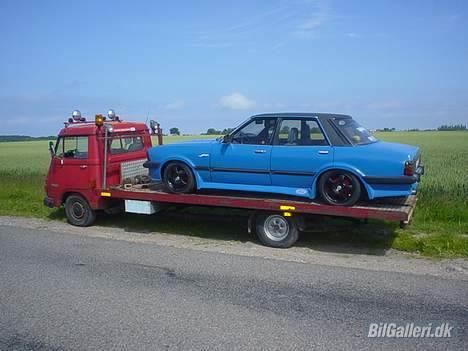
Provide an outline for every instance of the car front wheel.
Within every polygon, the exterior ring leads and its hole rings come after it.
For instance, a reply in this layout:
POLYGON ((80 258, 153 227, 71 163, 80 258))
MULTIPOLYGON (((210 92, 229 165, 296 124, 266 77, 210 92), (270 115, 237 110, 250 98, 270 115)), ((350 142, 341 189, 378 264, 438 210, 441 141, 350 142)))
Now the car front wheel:
POLYGON ((194 191, 195 187, 195 182, 193 174, 190 168, 185 164, 181 162, 176 161, 168 164, 165 168, 163 174, 163 183, 165 187, 169 192, 174 193, 190 193, 194 191))
POLYGON ((361 185, 356 176, 351 173, 341 170, 333 170, 325 173, 321 176, 318 185, 318 193, 322 200, 328 205, 343 206, 352 206, 360 199, 361 193, 361 185))

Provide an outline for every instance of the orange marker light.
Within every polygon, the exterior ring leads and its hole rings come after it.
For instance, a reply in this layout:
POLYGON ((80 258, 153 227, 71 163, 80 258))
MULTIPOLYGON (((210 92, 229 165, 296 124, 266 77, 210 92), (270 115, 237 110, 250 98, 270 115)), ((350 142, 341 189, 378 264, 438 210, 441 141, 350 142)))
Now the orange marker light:
POLYGON ((95 116, 95 122, 96 126, 100 127, 101 126, 104 124, 104 117, 100 114, 96 115, 95 116))

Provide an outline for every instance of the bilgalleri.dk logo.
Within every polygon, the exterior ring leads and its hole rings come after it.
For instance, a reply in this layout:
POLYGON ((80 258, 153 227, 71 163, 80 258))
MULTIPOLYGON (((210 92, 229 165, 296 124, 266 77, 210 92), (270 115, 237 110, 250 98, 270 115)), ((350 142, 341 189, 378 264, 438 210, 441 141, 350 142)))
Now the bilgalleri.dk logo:
POLYGON ((400 324, 394 323, 372 323, 369 325, 368 336, 370 338, 450 338, 453 326, 446 322, 436 326, 431 323, 422 326, 411 323, 400 324))

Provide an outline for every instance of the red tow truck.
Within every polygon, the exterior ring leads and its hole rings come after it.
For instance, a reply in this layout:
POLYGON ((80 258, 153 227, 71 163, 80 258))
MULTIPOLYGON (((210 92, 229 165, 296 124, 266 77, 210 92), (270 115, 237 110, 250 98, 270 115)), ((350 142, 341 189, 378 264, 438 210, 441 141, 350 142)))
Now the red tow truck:
POLYGON ((86 227, 94 223, 97 211, 111 213, 122 209, 127 213, 154 214, 166 204, 176 204, 190 206, 208 206, 250 210, 248 225, 249 232, 255 232, 263 244, 274 247, 290 247, 295 243, 308 215, 319 215, 345 217, 358 220, 377 219, 393 221, 399 221, 401 226, 409 224, 416 202, 416 195, 403 199, 395 199, 384 202, 365 203, 349 207, 332 206, 297 198, 288 198, 272 195, 233 193, 214 193, 174 194, 165 192, 160 184, 151 182, 147 169, 142 166, 147 160, 147 149, 153 146, 150 130, 157 138, 158 144, 162 144, 162 130, 157 122, 151 121, 149 129, 144 123, 122 121, 111 109, 107 118, 97 114, 94 121, 88 121, 76 110, 60 132, 56 143, 50 142, 51 161, 45 184, 46 196, 43 203, 50 207, 64 207, 68 222, 73 225, 86 227))

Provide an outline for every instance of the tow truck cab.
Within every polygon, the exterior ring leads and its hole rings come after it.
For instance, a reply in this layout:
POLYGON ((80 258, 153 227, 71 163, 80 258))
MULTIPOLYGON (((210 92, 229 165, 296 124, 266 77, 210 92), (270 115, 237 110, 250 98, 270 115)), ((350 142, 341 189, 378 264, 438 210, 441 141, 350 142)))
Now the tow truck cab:
MULTIPOLYGON (((102 192, 111 187, 121 183, 121 163, 136 160, 146 160, 146 150, 152 146, 151 137, 147 126, 143 123, 122 121, 110 110, 108 121, 102 115, 97 115, 94 121, 86 121, 79 112, 75 111, 65 126, 59 133, 56 143, 50 145, 51 160, 45 183, 46 196, 44 200, 45 205, 51 207, 59 207, 66 203, 67 199, 72 195, 84 198, 92 210, 106 209, 110 207, 111 200, 102 196, 102 192), (104 142, 107 138, 107 148, 104 142)), ((79 217, 82 204, 77 203, 74 209, 79 217)))

